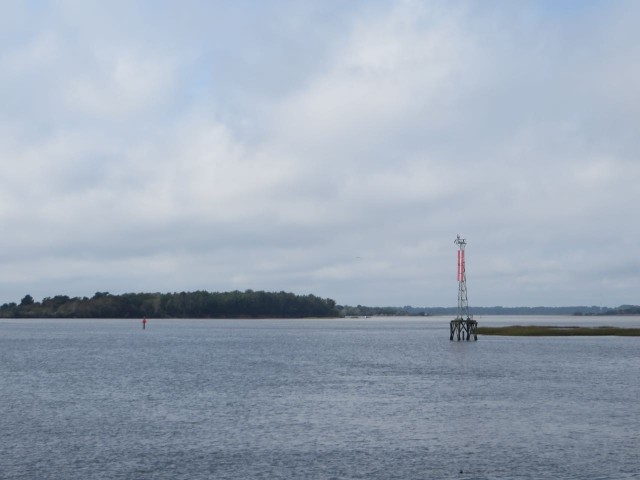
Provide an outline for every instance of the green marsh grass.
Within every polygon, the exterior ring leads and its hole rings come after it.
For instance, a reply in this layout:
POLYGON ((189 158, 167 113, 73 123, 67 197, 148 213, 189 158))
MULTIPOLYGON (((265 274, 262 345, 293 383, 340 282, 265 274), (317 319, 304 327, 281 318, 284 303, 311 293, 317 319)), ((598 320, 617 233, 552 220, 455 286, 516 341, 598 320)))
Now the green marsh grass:
POLYGON ((623 328, 606 326, 592 327, 564 326, 525 326, 515 325, 517 326, 495 327, 478 327, 478 334, 483 335, 524 336, 640 336, 640 328, 623 328))

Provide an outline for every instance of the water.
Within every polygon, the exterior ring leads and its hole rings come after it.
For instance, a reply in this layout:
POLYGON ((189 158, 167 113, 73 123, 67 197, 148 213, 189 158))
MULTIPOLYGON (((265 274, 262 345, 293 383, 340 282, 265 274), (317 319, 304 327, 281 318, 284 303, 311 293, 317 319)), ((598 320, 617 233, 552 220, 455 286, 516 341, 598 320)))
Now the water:
MULTIPOLYGON (((449 342, 448 318, 414 319, 308 320, 151 320, 145 332, 138 320, 0 320, 0 479, 364 479, 499 478, 520 479, 568 478, 613 479, 640 478, 640 338, 607 337, 519 338, 480 336, 477 342, 449 342)), ((614 319, 527 317, 514 318, 486 317, 479 324, 547 323, 640 325, 640 317, 614 319)))

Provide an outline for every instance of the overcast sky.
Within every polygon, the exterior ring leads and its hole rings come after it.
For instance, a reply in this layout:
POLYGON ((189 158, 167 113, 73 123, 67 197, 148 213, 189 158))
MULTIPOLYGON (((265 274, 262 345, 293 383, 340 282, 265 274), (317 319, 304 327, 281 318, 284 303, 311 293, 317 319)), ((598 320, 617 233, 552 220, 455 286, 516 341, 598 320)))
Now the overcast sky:
POLYGON ((467 286, 470 306, 615 305, 640 303, 639 221, 640 169, 640 1, 481 1, 301 0, 167 1, 3 0, 0 6, 0 302, 18 302, 26 293, 38 300, 51 295, 90 296, 96 293, 258 290, 310 293, 350 305, 456 306, 456 234, 467 239, 467 286))

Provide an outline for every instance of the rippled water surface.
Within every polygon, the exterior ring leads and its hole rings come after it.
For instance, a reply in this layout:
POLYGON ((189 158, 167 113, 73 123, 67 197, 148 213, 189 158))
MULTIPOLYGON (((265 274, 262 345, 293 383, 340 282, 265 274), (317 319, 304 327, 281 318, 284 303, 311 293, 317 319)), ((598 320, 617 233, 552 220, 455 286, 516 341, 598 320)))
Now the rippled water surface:
MULTIPOLYGON (((640 338, 609 337, 519 338, 480 336, 477 342, 449 342, 448 318, 417 319, 301 320, 224 321, 220 320, 151 320, 144 332, 137 320, 0 320, 0 479, 299 479, 562 478, 617 479, 640 477, 640 338)), ((480 324, 533 323, 523 319, 486 318, 480 324)), ((544 318, 547 323, 589 323, 592 319, 544 318)), ((622 321, 639 327, 639 317, 622 321)))

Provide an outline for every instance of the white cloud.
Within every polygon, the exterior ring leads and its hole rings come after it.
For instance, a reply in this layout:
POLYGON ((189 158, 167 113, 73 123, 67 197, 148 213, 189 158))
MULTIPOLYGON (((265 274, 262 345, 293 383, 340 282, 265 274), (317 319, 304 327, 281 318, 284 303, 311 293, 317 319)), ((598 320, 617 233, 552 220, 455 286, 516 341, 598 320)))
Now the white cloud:
POLYGON ((85 115, 120 119, 133 117, 142 110, 143 112, 159 104, 163 104, 171 93, 175 66, 167 59, 151 59, 146 56, 129 52, 116 52, 97 59, 92 72, 69 81, 66 93, 69 108, 80 112, 85 115))
MULTIPOLYGON (((276 110, 276 123, 280 128, 277 133, 293 144, 301 143, 303 148, 316 147, 359 153, 358 147, 366 152, 374 149, 384 138, 398 134, 398 130, 419 117, 425 130, 440 127, 448 116, 441 102, 443 96, 451 93, 451 83, 461 71, 469 46, 464 44, 464 35, 451 25, 446 15, 442 24, 426 30, 420 28, 420 22, 431 13, 415 3, 403 3, 387 16, 365 19, 358 23, 343 45, 336 49, 334 60, 330 67, 302 89, 288 99, 282 110, 276 110)), ((349 158, 353 162, 358 162, 358 158, 349 158)))
POLYGON ((15 50, 7 52, 2 58, 1 64, 4 70, 10 75, 21 75, 34 71, 38 71, 44 67, 51 67, 59 56, 59 51, 60 47, 58 38, 51 32, 40 32, 25 45, 15 50))
POLYGON ((4 267, 1 282, 8 302, 24 295, 87 294, 99 291, 218 289, 283 289, 334 297, 339 303, 439 305, 455 304, 455 234, 469 238, 469 293, 472 304, 522 304, 633 303, 635 272, 620 268, 619 250, 633 251, 638 228, 631 220, 638 197, 637 76, 636 6, 625 2, 558 16, 551 6, 394 1, 355 3, 344 9, 320 3, 289 10, 267 2, 254 11, 188 2, 178 14, 165 7, 65 3, 35 14, 31 29, 9 28, 11 39, 0 50, 0 83, 9 98, 0 112, 0 219, 4 267))

